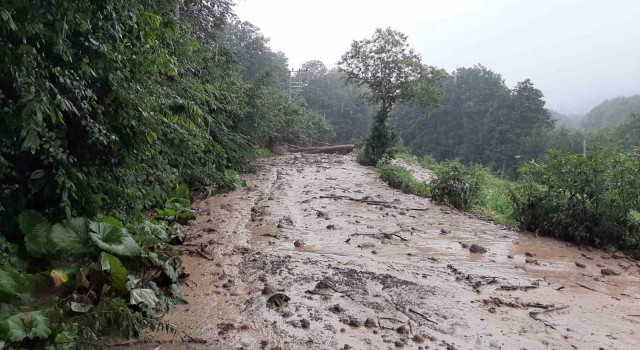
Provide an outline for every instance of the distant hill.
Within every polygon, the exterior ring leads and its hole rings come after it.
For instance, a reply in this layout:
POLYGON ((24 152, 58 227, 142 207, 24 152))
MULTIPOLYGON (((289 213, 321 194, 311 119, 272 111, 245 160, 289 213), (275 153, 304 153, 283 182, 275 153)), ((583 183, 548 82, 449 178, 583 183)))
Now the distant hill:
POLYGON ((587 114, 582 122, 582 126, 586 129, 598 129, 617 125, 623 122, 633 113, 640 113, 640 95, 633 95, 635 96, 623 97, 617 97, 603 102, 595 107, 587 114))
POLYGON ((581 123, 583 122, 585 115, 571 115, 563 114, 559 112, 553 110, 549 110, 552 119, 556 120, 556 125, 561 126, 566 126, 574 128, 581 128, 581 123))

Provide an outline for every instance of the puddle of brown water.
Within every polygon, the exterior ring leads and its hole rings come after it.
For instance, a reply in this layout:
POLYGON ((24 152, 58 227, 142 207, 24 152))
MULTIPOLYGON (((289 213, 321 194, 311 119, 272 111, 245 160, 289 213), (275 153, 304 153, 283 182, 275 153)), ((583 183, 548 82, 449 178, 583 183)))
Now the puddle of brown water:
POLYGON ((447 348, 447 344, 458 349, 504 349, 575 348, 636 349, 639 341, 640 317, 628 316, 640 313, 640 290, 639 267, 625 259, 603 259, 601 251, 586 252, 558 240, 517 233, 448 208, 434 205, 427 199, 402 194, 387 187, 371 169, 360 167, 348 156, 322 155, 289 155, 265 160, 259 173, 247 177, 249 188, 198 203, 198 223, 187 230, 192 242, 216 242, 207 248, 215 261, 186 256, 185 263, 194 283, 184 289, 190 304, 178 308, 165 318, 194 336, 206 340, 208 344, 167 343, 167 335, 152 335, 148 348, 174 349, 261 348, 261 342, 266 342, 266 348, 297 349, 338 349, 347 344, 356 349, 394 349, 397 342, 403 342, 405 349, 428 344, 431 349, 447 348), (273 293, 261 294, 266 282, 291 298, 287 305, 275 309, 267 308, 266 301, 273 293), (539 308, 498 306, 491 297, 505 302, 553 304, 550 308, 567 307, 532 317, 529 312, 545 311, 539 308), (319 198, 331 194, 391 202, 391 208, 342 199, 319 198), (596 264, 620 270, 621 276, 602 277, 596 264), (355 319, 362 323, 368 317, 376 321, 374 328, 348 326, 349 320, 355 319), (480 244, 489 251, 484 254, 473 254, 461 244, 480 244), (335 288, 316 293, 315 285, 324 280, 335 288), (500 286, 537 286, 530 290, 501 290, 500 286), (410 334, 399 334, 395 328, 403 324, 411 330, 410 334), (525 262, 527 252, 535 254, 538 264, 525 262), (329 309, 338 303, 344 311, 336 314, 329 309), (410 340, 416 335, 424 336, 425 344, 410 340), (402 241, 397 236, 385 237, 380 233, 396 233, 408 241, 402 241), (309 328, 300 328, 302 318, 310 322, 309 328), (424 211, 410 211, 397 208, 429 208, 424 211), (277 226, 286 216, 292 223, 277 226), (587 265, 584 269, 575 266, 576 260, 587 265), (233 324, 233 329, 222 330, 225 323, 233 324), (619 263, 631 265, 628 269, 620 268, 619 263), (582 258, 583 252, 594 259, 582 258), (295 241, 304 243, 296 248, 295 241))

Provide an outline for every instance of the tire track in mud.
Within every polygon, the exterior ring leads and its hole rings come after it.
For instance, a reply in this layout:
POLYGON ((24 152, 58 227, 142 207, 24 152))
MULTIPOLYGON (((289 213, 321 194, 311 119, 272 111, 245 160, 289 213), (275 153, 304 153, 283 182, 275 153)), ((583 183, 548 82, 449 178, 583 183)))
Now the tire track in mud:
POLYGON ((518 233, 443 206, 434 205, 427 199, 406 195, 385 186, 373 170, 355 164, 350 156, 297 154, 262 160, 259 173, 246 176, 248 188, 196 202, 197 222, 184 228, 190 244, 200 245, 213 260, 187 255, 183 259, 193 281, 184 291, 189 304, 179 307, 165 318, 194 337, 206 340, 207 344, 181 343, 167 335, 155 334, 135 348, 189 349, 386 349, 390 348, 431 349, 558 349, 634 349, 640 341, 640 319, 629 310, 640 310, 640 264, 602 251, 581 250, 565 242, 518 233), (618 269, 620 276, 602 276, 601 268, 618 269), (471 253, 468 248, 474 244, 488 249, 486 253, 471 253), (344 196, 365 201, 355 201, 336 196, 344 196))

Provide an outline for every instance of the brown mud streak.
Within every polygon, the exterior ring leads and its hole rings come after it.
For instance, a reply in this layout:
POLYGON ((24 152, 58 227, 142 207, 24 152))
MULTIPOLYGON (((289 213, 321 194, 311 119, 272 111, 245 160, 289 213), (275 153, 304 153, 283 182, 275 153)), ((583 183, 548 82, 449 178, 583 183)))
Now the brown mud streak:
POLYGON ((587 252, 557 240, 513 232, 449 208, 433 204, 427 199, 403 194, 384 185, 372 169, 358 166, 349 155, 294 154, 262 160, 258 174, 245 176, 249 187, 226 195, 212 197, 196 203, 197 223, 186 228, 190 243, 203 244, 213 262, 198 256, 183 256, 193 283, 183 289, 189 304, 179 307, 164 319, 193 336, 207 340, 206 344, 185 343, 167 334, 150 334, 147 343, 138 343, 131 348, 168 349, 339 349, 348 344, 355 349, 388 349, 404 343, 404 349, 427 345, 432 349, 539 349, 543 348, 616 349, 636 349, 640 341, 640 319, 628 316, 640 308, 640 268, 631 260, 610 258, 602 251, 587 252), (334 195, 396 203, 395 207, 373 205, 347 200, 319 197, 334 195), (597 264, 622 271, 620 276, 602 276, 597 264), (462 246, 476 244, 489 250, 483 254, 473 254, 462 246), (267 306, 267 299, 278 292, 290 298, 267 306), (430 208, 425 211, 406 211, 396 208, 430 208), (585 264, 586 268, 576 267, 576 260, 585 264))

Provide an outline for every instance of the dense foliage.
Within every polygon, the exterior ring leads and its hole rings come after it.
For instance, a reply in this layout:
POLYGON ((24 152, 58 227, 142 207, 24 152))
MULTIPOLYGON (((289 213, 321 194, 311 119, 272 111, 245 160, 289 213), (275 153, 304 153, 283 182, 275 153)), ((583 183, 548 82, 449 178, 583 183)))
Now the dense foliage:
POLYGON ((480 65, 469 68, 459 68, 449 76, 445 84, 443 96, 440 106, 430 111, 426 118, 424 109, 404 105, 400 105, 394 110, 395 124, 402 136, 405 145, 411 152, 420 156, 429 154, 440 160, 459 158, 463 164, 479 163, 510 176, 515 175, 518 167, 525 160, 536 159, 546 152, 536 136, 537 132, 552 129, 553 123, 548 112, 544 107, 543 94, 527 79, 519 83, 511 91, 505 84, 500 75, 480 65))
POLYGON ((514 194, 514 201, 516 205, 515 218, 524 229, 538 232, 542 234, 575 241, 582 244, 590 244, 602 247, 611 246, 622 248, 630 248, 640 246, 640 222, 637 217, 640 206, 640 155, 636 153, 619 153, 609 154, 600 149, 589 151, 586 157, 554 151, 546 162, 542 164, 529 163, 522 170, 523 179, 514 194))
POLYGON ((376 113, 377 106, 366 99, 367 88, 347 83, 343 73, 336 69, 327 70, 322 63, 315 61, 315 69, 310 69, 314 61, 303 64, 303 76, 306 82, 301 94, 311 109, 322 115, 335 129, 335 142, 343 144, 359 141, 367 132, 371 124, 371 116, 376 113))
POLYGON ((255 150, 285 142, 305 143, 331 136, 331 130, 319 115, 308 109, 303 101, 289 102, 284 91, 286 58, 269 50, 268 42, 253 25, 233 20, 225 31, 225 25, 232 16, 232 1, 131 0, 31 1, 11 0, 0 3, 0 303, 0 348, 38 348, 55 345, 59 348, 95 347, 100 335, 131 337, 147 328, 177 330, 154 316, 181 301, 179 283, 185 278, 177 251, 169 245, 183 240, 173 223, 187 223, 192 217, 188 189, 232 189, 242 185, 234 169, 242 169, 255 150), (153 220, 144 219, 155 208, 153 220))
POLYGON ((399 101, 411 102, 426 109, 438 102, 439 92, 438 88, 442 72, 434 68, 422 64, 420 56, 407 44, 407 36, 390 28, 376 30, 372 38, 352 42, 351 49, 344 54, 338 64, 340 71, 345 74, 347 83, 354 83, 368 88, 368 95, 371 100, 380 105, 379 110, 374 119, 371 127, 371 131, 364 143, 361 153, 358 159, 362 164, 374 165, 384 157, 392 157, 395 152, 394 148, 398 139, 397 134, 386 124, 394 105, 399 101))

